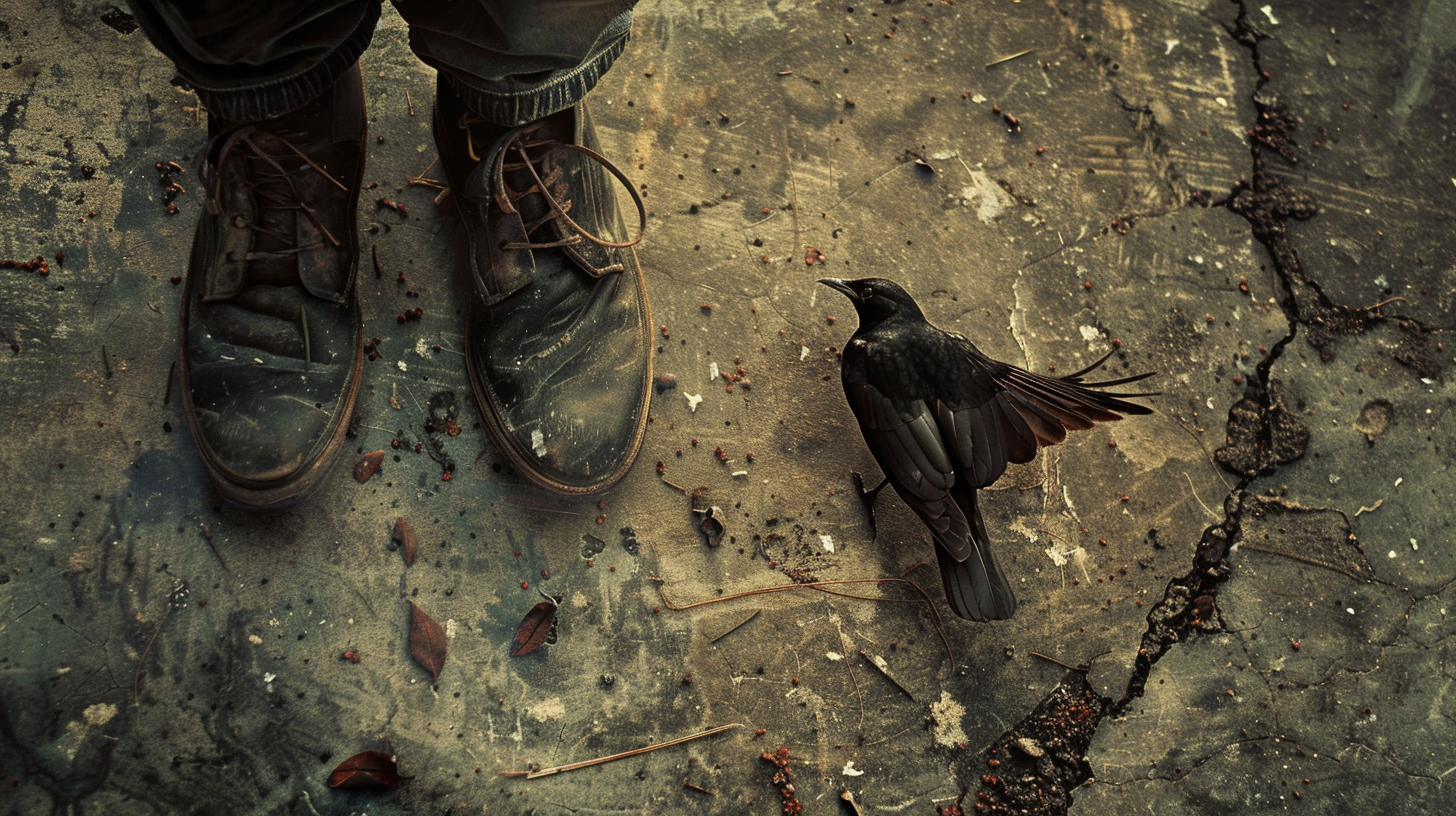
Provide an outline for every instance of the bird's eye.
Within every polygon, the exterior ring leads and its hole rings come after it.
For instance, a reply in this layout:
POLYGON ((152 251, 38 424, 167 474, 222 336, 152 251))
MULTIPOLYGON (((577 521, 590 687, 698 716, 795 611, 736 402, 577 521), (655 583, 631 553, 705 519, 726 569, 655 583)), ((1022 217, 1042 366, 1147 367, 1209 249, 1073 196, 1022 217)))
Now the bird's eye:
POLYGON ((873 287, 866 286, 863 291, 862 296, 864 300, 868 300, 874 297, 875 293, 873 287))

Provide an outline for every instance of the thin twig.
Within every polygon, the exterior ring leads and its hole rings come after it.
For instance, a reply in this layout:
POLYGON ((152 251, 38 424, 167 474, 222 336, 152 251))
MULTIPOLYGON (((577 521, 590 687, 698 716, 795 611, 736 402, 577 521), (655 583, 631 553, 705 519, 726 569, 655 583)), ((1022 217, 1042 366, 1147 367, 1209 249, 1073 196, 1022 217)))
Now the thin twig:
POLYGON ((1240 550, 1250 550, 1288 558, 1305 564, 1330 570, 1357 581, 1368 583, 1388 583, 1368 576, 1362 576, 1338 566, 1295 553, 1281 551, 1252 544, 1246 541, 1241 541, 1238 546, 1240 550))
POLYGON ((1190 487, 1190 491, 1197 502, 1207 513, 1215 519, 1221 518, 1220 516, 1209 508, 1201 499, 1198 494, 1189 474, 1185 471, 1183 474, 1188 482, 1190 487))
POLYGON ((916 583, 907 579, 895 577, 879 578, 849 579, 787 584, 749 590, 681 605, 675 604, 667 599, 664 589, 659 585, 659 594, 664 605, 673 611, 682 611, 715 603, 723 602, 749 596, 808 588, 859 599, 881 601, 902 601, 906 599, 884 598, 867 598, 829 591, 823 587, 870 583, 878 585, 886 583, 896 583, 908 585, 918 593, 932 616, 932 621, 942 642, 953 669, 956 663, 953 651, 942 627, 940 615, 927 593, 916 583))
MULTIPOLYGON (((848 670, 853 685, 855 689, 859 710, 860 717, 859 728, 863 729, 865 714, 863 696, 861 689, 853 669, 852 662, 846 653, 843 661, 848 670)), ((849 645, 846 637, 838 625, 838 621, 834 620, 841 642, 841 646, 847 653, 849 645)))
POLYGON ((927 561, 922 560, 900 573, 899 577, 904 578, 910 573, 927 564, 927 561))
POLYGON ((989 69, 997 65, 1002 64, 1034 52, 1036 48, 1028 48, 1019 52, 1002 57, 985 64, 984 68, 989 69))
POLYGON ((862 747, 869 747, 884 743, 896 738, 918 727, 917 725, 911 725, 900 731, 875 741, 865 743, 862 747))
POLYGON ((1072 666, 1060 660, 1038 652, 1032 651, 1029 654, 1056 664, 1070 670, 1080 672, 1085 674, 1090 671, 1090 667, 1084 666, 1072 666))
POLYGON ((884 659, 869 655, 860 649, 859 655, 863 657, 897 688, 913 701, 915 701, 914 695, 889 672, 887 665, 882 665, 884 659))
POLYGON ((414 117, 415 113, 412 102, 412 98, 408 89, 405 90, 408 112, 409 116, 414 117))
MULTIPOLYGON (((785 133, 785 158, 790 182, 791 202, 791 213, 793 217, 794 243, 794 252, 797 253, 803 250, 800 239, 799 203, 797 195, 797 183, 793 168, 792 158, 788 145, 787 131, 785 133)), ((793 260, 792 255, 789 261, 793 260)))
POLYGON ((429 172, 435 165, 439 161, 437 156, 421 173, 415 176, 407 176, 407 184, 430 187, 432 189, 445 190, 449 186, 444 183, 430 178, 426 178, 425 174, 429 172))
POLYGON ((1223 475, 1222 470, 1213 454, 1208 449, 1199 435, 1176 413, 1170 414, 1183 430, 1200 446, 1213 470, 1229 491, 1233 492, 1234 488, 1223 475))
POLYGON ((720 733, 730 729, 741 727, 741 723, 731 723, 702 731, 691 735, 603 757, 532 771, 514 771, 500 772, 499 776, 522 777, 529 779, 539 778, 643 754, 720 733))
POLYGON ((1362 307, 1359 311, 1373 311, 1391 303, 1398 301, 1405 302, 1409 302, 1404 296, 1395 296, 1382 301, 1367 307, 1362 307))
MULTIPOLYGON (((903 163, 897 162, 896 164, 877 176, 868 180, 864 183, 864 187, 870 187, 876 182, 905 167, 910 166, 910 163, 903 163)), ((846 201, 862 192, 862 188, 858 188, 853 192, 847 194, 841 198, 829 207, 824 210, 822 214, 826 214, 835 209, 846 201)))
POLYGON ((763 610, 759 609, 754 611, 748 616, 725 631, 709 640, 710 644, 715 643, 747 624, 760 614, 763 610))

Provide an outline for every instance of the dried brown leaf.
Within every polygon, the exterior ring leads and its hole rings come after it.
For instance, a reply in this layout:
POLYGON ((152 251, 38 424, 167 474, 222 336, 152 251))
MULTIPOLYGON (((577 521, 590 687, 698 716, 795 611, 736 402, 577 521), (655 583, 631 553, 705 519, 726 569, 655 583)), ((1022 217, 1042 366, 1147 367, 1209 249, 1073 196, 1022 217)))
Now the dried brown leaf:
POLYGON ((522 656, 539 648, 548 638, 558 607, 554 600, 548 598, 534 606, 527 614, 518 628, 513 641, 512 656, 522 656))
POLYGON ((330 774, 327 781, 328 787, 341 788, 387 788, 399 783, 402 779, 397 770, 396 756, 380 751, 371 750, 358 753, 338 765, 330 774))
POLYGON ((411 613, 409 644, 411 654, 418 663, 430 673, 432 683, 437 680, 445 662, 447 654, 446 634, 437 622, 411 601, 410 605, 411 613))
POLYGON ((383 460, 384 452, 380 450, 365 454, 362 460, 354 468, 354 478, 361 484, 366 482, 380 470, 383 460))
POLYGON ((407 566, 412 566, 415 560, 417 551, 415 540, 404 517, 400 517, 396 520, 393 530, 393 539, 401 545, 407 566))
POLYGON ((707 544, 714 547, 719 545, 726 529, 719 518, 722 514, 722 510, 715 505, 702 512, 702 517, 698 526, 701 533, 705 536, 707 544))

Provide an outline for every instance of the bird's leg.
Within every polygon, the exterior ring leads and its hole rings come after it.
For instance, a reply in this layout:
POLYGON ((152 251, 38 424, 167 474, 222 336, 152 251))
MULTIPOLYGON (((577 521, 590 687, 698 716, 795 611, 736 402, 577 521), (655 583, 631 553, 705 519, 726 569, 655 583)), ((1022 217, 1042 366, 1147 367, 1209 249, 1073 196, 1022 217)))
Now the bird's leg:
POLYGON ((879 493, 889 482, 888 477, 882 478, 881 482, 871 488, 866 488, 863 475, 853 470, 851 474, 861 501, 868 517, 872 536, 877 535, 877 528, 874 510, 874 505, 879 493))
POLYGON ((888 477, 882 478, 881 482, 871 488, 866 488, 863 475, 853 470, 851 474, 863 500, 868 504, 873 502, 877 497, 878 493, 889 483, 888 477))

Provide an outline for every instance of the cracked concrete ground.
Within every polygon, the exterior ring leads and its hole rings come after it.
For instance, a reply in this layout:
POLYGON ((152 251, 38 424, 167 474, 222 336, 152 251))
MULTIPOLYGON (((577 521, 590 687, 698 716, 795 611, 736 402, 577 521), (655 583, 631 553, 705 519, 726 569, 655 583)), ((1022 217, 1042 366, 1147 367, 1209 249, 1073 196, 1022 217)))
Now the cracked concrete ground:
POLYGON ((194 223, 201 116, 166 62, 106 3, 5 4, 0 11, 1 257, 50 266, 1 270, 5 429, 0 599, 0 798, 11 813, 774 813, 784 799, 762 754, 786 746, 804 811, 883 813, 1019 813, 1444 812, 1456 796, 1453 676, 1452 393, 1445 342, 1455 290, 1456 163, 1449 147, 1456 13, 1442 0, 1402 5, 1204 0, 768 3, 647 0, 627 53, 592 96, 607 150, 643 190, 651 215, 642 257, 661 339, 654 364, 678 383, 658 396, 638 467, 601 500, 556 500, 524 485, 482 435, 463 369, 458 231, 434 189, 429 114, 434 78, 407 50, 402 22, 389 10, 364 61, 372 132, 364 240, 378 260, 360 270, 367 336, 382 338, 366 368, 361 423, 345 464, 307 505, 282 516, 255 518, 218 507, 187 437, 172 379, 179 287, 194 223), (987 527, 1023 604, 1013 621, 981 625, 945 617, 925 529, 888 493, 868 513, 850 474, 878 475, 839 390, 836 354, 854 328, 846 305, 816 278, 892 276, 916 294, 932 321, 970 336, 988 353, 1039 370, 1073 371, 1114 348, 1113 374, 1157 370, 1156 414, 1083 432, 1009 473, 982 501, 987 527), (385 792, 328 789, 329 771, 369 748, 395 752, 404 782, 385 792), (514 659, 507 644, 541 588, 562 598, 557 644, 514 659), (450 653, 436 683, 409 657, 409 600, 443 625, 450 653), (455 478, 421 452, 431 397, 453 392, 464 432, 445 441, 455 478), (726 733, 587 769, 531 780, 498 775, 609 755, 736 722, 726 733), (724 511, 724 543, 706 547, 682 487, 724 511), (690 602, 797 582, 851 579, 842 596, 801 588, 676 610, 690 602), (414 527, 421 558, 406 569, 389 534, 400 515, 414 527), (170 160, 185 168, 171 217, 154 166, 170 160), (348 466, 376 448, 388 451, 381 474, 356 484, 348 466), (929 591, 941 625, 908 583, 872 583, 901 575, 929 591), (406 217, 369 203, 382 196, 408 205, 406 217), (744 372, 732 391, 709 370, 744 372))

